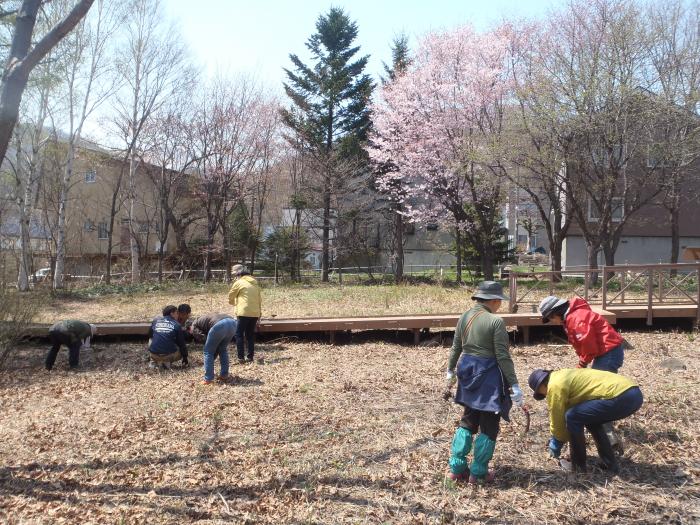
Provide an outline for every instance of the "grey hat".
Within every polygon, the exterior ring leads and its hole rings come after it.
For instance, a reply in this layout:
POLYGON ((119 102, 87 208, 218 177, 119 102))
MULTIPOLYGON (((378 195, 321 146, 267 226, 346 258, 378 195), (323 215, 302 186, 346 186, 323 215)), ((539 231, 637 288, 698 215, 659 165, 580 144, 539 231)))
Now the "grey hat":
POLYGON ((504 294, 502 285, 500 283, 493 281, 482 281, 478 286, 476 292, 472 295, 472 299, 493 300, 502 300, 507 301, 510 299, 504 294))
POLYGON ((542 323, 548 323, 553 311, 567 302, 567 300, 559 298, 555 296, 548 296, 541 301, 539 305, 539 310, 542 317, 542 323))
POLYGON ((231 269, 232 274, 237 276, 243 273, 248 271, 246 266, 241 264, 235 264, 231 269))

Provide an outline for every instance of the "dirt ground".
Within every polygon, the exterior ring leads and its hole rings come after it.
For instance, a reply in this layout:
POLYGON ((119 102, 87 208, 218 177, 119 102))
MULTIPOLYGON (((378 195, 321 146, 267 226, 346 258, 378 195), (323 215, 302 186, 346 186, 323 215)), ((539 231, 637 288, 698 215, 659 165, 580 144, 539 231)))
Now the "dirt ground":
MULTIPOLYGON (((638 413, 618 425, 627 444, 619 476, 611 477, 596 469, 578 477, 562 472, 544 451, 548 434, 545 404, 528 399, 533 413, 530 434, 522 436, 522 416, 516 412, 512 424, 502 424, 494 461, 498 477, 493 487, 472 488, 443 481, 450 440, 461 410, 440 399, 448 348, 404 346, 356 337, 353 344, 335 346, 299 341, 259 345, 264 363, 233 366, 237 382, 229 386, 202 386, 201 351, 194 349, 190 369, 157 372, 145 368, 141 344, 96 344, 95 350, 82 352, 83 372, 67 372, 67 350, 61 352, 54 372, 42 370, 44 347, 24 347, 0 374, 0 521, 7 523, 315 523, 479 523, 558 524, 697 523, 700 519, 700 429, 697 396, 700 346, 691 333, 624 333, 635 348, 627 351, 623 373, 639 382, 646 400, 638 413), (671 372, 660 364, 673 357, 687 368, 671 372)), ((532 367, 560 368, 577 362, 569 347, 544 345, 513 348, 518 375, 523 386, 532 367)))

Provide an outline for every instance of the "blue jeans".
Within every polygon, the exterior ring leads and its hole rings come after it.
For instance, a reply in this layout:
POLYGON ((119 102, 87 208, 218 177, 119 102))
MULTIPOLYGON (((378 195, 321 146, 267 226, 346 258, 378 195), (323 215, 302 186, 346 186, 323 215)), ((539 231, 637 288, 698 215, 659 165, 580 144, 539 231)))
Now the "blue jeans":
POLYGON ((227 349, 228 345, 236 334, 237 324, 234 319, 223 319, 215 324, 208 333, 204 348, 204 358, 205 380, 210 381, 214 379, 214 362, 218 354, 219 357, 221 371, 220 376, 224 377, 229 375, 229 357, 227 349))
POLYGON ((624 353, 623 346, 622 344, 595 358, 592 363, 591 368, 599 370, 608 371, 616 374, 621 367, 622 367, 624 359, 624 353))
POLYGON ((585 426, 592 425, 597 425, 626 418, 636 412, 641 406, 643 402, 643 398, 640 388, 635 386, 627 390, 618 396, 611 399, 598 399, 586 401, 574 406, 567 411, 565 416, 567 429, 573 434, 578 434, 583 432, 585 426))

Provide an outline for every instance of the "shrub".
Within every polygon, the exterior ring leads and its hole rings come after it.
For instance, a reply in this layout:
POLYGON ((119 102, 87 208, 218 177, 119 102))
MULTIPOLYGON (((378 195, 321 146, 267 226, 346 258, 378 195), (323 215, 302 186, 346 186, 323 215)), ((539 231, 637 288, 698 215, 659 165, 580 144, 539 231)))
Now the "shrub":
POLYGON ((41 296, 36 294, 21 293, 3 286, 0 292, 0 368, 19 341, 28 336, 28 330, 38 310, 41 300, 41 296))

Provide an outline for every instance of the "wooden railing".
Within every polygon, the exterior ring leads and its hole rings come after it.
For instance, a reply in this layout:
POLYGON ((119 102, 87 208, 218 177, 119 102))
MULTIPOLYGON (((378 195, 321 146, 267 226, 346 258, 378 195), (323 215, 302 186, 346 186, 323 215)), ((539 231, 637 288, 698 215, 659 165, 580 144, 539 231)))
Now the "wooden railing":
MULTIPOLYGON (((513 272, 509 274, 510 313, 531 309, 535 313, 539 301, 546 295, 558 295, 568 297, 578 295, 593 304, 601 304, 603 309, 618 307, 634 307, 645 306, 647 321, 650 325, 653 318, 653 307, 658 306, 689 305, 697 307, 700 303, 700 263, 684 263, 680 264, 626 265, 605 266, 595 269, 568 270, 557 272, 550 271, 532 272, 513 272)), ((700 308, 698 308, 696 322, 700 322, 700 308)))

